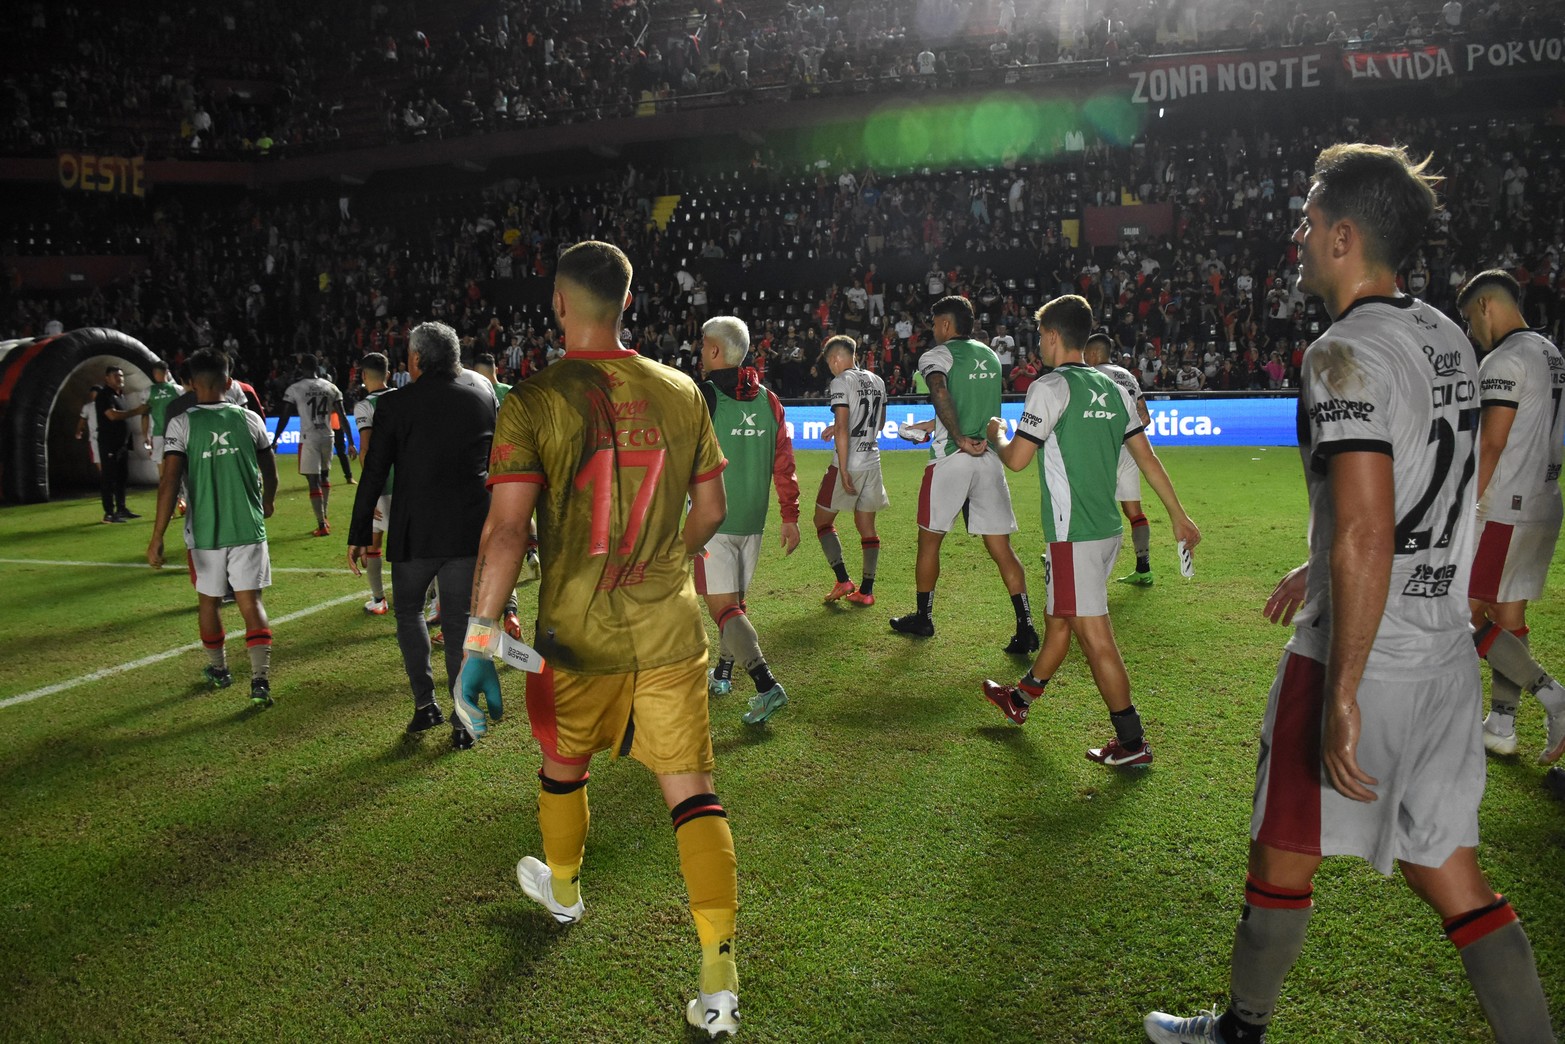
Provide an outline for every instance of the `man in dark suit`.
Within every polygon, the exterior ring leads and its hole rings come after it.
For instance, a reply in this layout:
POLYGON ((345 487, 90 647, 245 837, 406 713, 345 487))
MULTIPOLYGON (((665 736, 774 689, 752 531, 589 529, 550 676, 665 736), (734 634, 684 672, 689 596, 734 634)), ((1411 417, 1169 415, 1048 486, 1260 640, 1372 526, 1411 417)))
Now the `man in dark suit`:
MULTIPOLYGON (((433 580, 439 583, 440 626, 445 634, 465 635, 476 555, 489 504, 486 478, 496 415, 495 398, 461 379, 458 335, 447 325, 430 321, 415 328, 409 338, 409 370, 414 380, 394 395, 385 396, 377 405, 373 438, 356 493, 349 534, 349 561, 356 574, 372 539, 373 512, 394 465, 397 490, 384 543, 386 557, 391 563, 397 636, 415 701, 415 713, 407 728, 410 733, 421 732, 445 721, 435 697, 429 632, 423 616, 423 595, 433 580)), ((459 676, 463 655, 460 641, 444 644, 448 685, 459 676)), ((452 743, 458 750, 473 746, 474 735, 454 717, 452 743)))

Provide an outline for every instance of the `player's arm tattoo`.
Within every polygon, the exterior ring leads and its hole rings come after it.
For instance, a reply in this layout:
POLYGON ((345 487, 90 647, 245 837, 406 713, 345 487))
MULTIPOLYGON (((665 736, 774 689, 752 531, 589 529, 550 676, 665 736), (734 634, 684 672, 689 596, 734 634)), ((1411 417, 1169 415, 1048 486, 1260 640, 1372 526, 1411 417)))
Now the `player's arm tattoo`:
POLYGON ((958 416, 948 386, 946 373, 933 373, 926 376, 926 382, 929 388, 931 401, 937 418, 953 438, 961 437, 962 433, 958 416))

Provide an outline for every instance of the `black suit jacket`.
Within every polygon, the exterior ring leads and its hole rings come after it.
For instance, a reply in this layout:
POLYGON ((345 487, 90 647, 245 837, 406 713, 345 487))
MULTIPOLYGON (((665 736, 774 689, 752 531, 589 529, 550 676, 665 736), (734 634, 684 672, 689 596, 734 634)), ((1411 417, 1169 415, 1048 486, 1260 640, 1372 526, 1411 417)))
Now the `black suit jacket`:
POLYGON ((376 405, 370 448, 357 489, 348 539, 350 547, 371 544, 374 508, 393 465, 396 469, 393 505, 383 550, 391 561, 475 556, 488 510, 487 468, 496 415, 493 399, 453 378, 426 373, 399 391, 382 397, 376 405))

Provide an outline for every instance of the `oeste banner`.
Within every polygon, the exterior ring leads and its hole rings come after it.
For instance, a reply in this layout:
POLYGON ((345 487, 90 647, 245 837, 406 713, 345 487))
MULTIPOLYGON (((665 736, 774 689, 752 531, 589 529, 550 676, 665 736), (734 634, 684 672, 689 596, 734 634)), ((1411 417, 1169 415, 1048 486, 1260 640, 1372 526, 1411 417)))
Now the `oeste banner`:
POLYGON ((68 191, 92 192, 144 198, 148 187, 145 172, 145 156, 128 157, 71 152, 59 154, 57 161, 57 177, 62 188, 68 191))

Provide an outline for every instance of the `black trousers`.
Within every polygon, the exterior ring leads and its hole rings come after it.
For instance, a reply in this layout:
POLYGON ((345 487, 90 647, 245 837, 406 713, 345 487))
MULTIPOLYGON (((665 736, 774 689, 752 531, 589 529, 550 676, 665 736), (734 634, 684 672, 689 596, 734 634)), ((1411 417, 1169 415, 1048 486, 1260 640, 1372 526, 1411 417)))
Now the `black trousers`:
POLYGON ((129 446, 121 446, 114 450, 99 444, 101 467, 101 498, 104 515, 126 510, 126 495, 128 479, 129 446))

